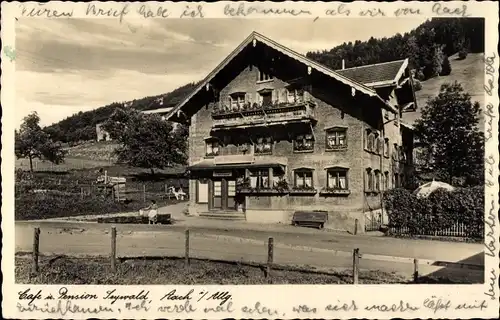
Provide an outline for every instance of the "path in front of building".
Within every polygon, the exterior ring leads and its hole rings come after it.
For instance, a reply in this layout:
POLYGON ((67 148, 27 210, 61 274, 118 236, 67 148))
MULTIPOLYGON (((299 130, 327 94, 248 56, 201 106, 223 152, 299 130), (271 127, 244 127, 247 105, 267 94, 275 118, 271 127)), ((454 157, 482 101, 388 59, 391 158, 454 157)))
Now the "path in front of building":
MULTIPOLYGON (((340 232, 271 224, 256 224, 238 221, 215 220, 184 216, 183 211, 186 204, 179 204, 160 209, 160 213, 170 212, 174 220, 174 225, 115 225, 118 233, 118 255, 123 256, 182 256, 184 252, 184 229, 189 228, 191 232, 190 248, 194 257, 217 259, 240 260, 252 262, 265 262, 267 258, 267 239, 273 236, 275 245, 275 263, 309 265, 320 267, 351 268, 352 259, 349 255, 354 248, 359 248, 361 254, 369 254, 479 264, 484 264, 483 246, 479 244, 444 242, 438 241, 399 239, 366 235, 352 235, 340 232), (341 251, 347 254, 338 254, 334 251, 341 251)), ((88 254, 109 255, 109 232, 111 225, 61 219, 46 221, 16 221, 16 251, 31 251, 33 227, 37 226, 41 228, 41 253, 46 253, 77 255, 88 254)), ((410 277, 414 265, 395 261, 375 261, 362 259, 360 267, 366 269, 396 272, 410 277)), ((484 273, 473 270, 444 268, 433 266, 420 266, 421 275, 432 274, 465 278, 473 277, 477 281, 481 281, 484 273)))

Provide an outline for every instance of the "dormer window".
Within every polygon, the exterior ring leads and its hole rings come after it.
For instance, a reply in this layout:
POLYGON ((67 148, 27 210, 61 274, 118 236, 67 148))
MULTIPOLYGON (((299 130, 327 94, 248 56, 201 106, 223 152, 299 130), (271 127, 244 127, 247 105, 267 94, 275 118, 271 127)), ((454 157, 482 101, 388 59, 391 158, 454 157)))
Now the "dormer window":
POLYGON ((258 82, 260 82, 269 81, 273 79, 273 76, 269 74, 262 71, 259 71, 259 78, 258 82))

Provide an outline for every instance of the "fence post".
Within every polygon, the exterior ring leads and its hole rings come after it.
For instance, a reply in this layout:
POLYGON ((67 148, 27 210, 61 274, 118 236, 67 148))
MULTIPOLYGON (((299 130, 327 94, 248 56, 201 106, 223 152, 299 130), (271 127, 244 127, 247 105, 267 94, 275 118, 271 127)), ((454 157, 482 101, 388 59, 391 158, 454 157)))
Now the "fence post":
POLYGON ((268 242, 268 247, 267 266, 267 271, 266 276, 268 279, 268 283, 272 283, 271 275, 271 271, 273 262, 274 248, 274 239, 271 237, 269 237, 268 242))
POLYGON ((80 192, 81 198, 82 200, 84 197, 84 193, 83 188, 82 186, 80 191, 82 192, 80 192))
POLYGON ((357 235, 358 231, 358 221, 359 223, 358 219, 355 219, 354 234, 355 235, 357 235))
POLYGON ((189 257, 189 242, 190 234, 189 229, 186 229, 185 232, 185 265, 187 268, 190 264, 189 257))
POLYGON ((357 248, 353 250, 353 284, 358 284, 359 272, 359 248, 357 248))
POLYGON ((32 269, 33 269, 33 273, 38 273, 39 269, 38 258, 39 260, 39 250, 40 232, 40 228, 36 227, 35 229, 34 227, 33 249, 32 256, 33 260, 33 264, 32 269))
POLYGON ((111 268, 114 273, 116 270, 116 227, 113 226, 111 229, 111 268))
POLYGON ((418 273, 418 259, 414 259, 414 270, 413 275, 414 283, 418 283, 419 274, 418 273))
POLYGON ((144 183, 143 186, 143 202, 146 202, 146 187, 144 183))
POLYGON ((168 187, 167 184, 164 185, 165 193, 166 194, 168 190, 167 191, 168 187))

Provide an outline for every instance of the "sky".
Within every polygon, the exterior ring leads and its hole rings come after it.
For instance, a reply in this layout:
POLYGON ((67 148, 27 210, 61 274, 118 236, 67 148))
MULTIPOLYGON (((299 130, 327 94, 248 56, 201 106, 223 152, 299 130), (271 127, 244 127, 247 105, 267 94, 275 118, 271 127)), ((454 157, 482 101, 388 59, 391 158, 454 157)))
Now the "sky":
POLYGON ((25 116, 34 111, 38 112, 43 126, 57 122, 75 113, 94 109, 116 102, 123 102, 168 92, 187 83, 201 80, 254 30, 302 54, 309 51, 326 50, 347 41, 366 40, 371 37, 380 38, 410 31, 422 23, 423 19, 337 19, 283 19, 217 19, 183 20, 147 19, 127 20, 120 23, 115 19, 44 19, 42 23, 40 19, 23 18, 16 22, 16 119, 19 125, 25 116))

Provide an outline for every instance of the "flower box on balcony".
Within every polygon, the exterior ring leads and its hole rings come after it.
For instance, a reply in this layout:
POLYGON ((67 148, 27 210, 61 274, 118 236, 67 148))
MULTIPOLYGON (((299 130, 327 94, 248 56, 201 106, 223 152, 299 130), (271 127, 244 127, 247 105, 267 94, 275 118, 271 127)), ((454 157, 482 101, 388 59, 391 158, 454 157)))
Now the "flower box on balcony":
POLYGON ((350 194, 350 190, 346 189, 337 189, 329 188, 325 188, 320 191, 320 195, 327 196, 346 196, 350 194))
POLYGON ((317 192, 317 190, 313 188, 294 188, 290 190, 290 194, 295 195, 315 195, 317 192))

